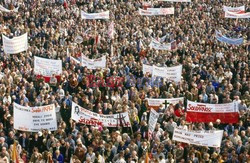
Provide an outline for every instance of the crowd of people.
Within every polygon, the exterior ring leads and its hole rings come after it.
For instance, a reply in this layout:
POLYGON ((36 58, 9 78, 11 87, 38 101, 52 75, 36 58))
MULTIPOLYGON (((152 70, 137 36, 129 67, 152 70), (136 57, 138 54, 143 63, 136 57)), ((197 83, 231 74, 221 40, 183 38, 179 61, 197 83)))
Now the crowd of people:
POLYGON ((145 8, 143 0, 1 0, 1 5, 10 10, 18 7, 18 12, 0 12, 0 28, 2 34, 11 38, 28 32, 29 47, 27 51, 12 55, 4 53, 1 38, 0 75, 0 162, 13 162, 13 147, 16 143, 19 162, 43 163, 48 162, 102 163, 106 162, 123 163, 146 163, 149 157, 149 162, 160 163, 200 163, 241 163, 250 162, 250 129, 249 125, 250 117, 250 108, 249 43, 250 32, 249 27, 249 19, 228 19, 224 17, 223 5, 235 7, 245 5, 248 13, 248 0, 194 0, 190 3, 177 3, 157 1, 151 1, 151 7, 159 8, 175 7, 174 15, 158 16, 142 16, 138 14, 138 8, 145 8), (42 130, 36 133, 18 131, 13 128, 13 102, 25 106, 42 106, 50 104, 54 104, 56 108, 58 130, 54 131, 42 130), (218 104, 236 101, 239 106, 239 114, 240 118, 238 124, 222 124, 219 119, 215 122, 205 123, 190 123, 185 120, 186 112, 186 100, 204 103, 218 104), (113 114, 128 111, 132 128, 126 127, 110 128, 85 125, 77 123, 71 119, 71 107, 73 101, 84 108, 100 114, 113 114), (224 130, 221 147, 217 148, 198 146, 177 142, 172 140, 173 131, 176 126, 188 130, 224 130), (47 82, 43 77, 39 77, 34 74, 34 56, 63 60, 63 71, 59 79, 54 74, 47 82), (184 97, 184 103, 159 108, 160 115, 151 139, 148 135, 148 122, 150 111, 146 98, 175 98, 184 97), (157 80, 150 75, 143 73, 142 68, 143 64, 169 67, 179 65, 183 66, 181 82, 177 83, 163 79, 157 80), (105 55, 107 59, 106 69, 89 69, 71 60, 70 56, 80 60, 82 54, 92 59, 100 58, 105 55), (170 51, 156 50, 148 46, 152 38, 159 39, 163 37, 165 43, 176 41, 176 49, 170 51), (244 44, 237 46, 216 41, 215 30, 220 30, 226 35, 232 37, 244 37, 244 44), (104 20, 82 20, 80 14, 81 9, 90 14, 110 10, 110 19, 104 20), (107 32, 111 22, 114 22, 115 30, 114 38, 110 38, 107 32), (78 44, 74 39, 80 35, 84 40, 78 44))

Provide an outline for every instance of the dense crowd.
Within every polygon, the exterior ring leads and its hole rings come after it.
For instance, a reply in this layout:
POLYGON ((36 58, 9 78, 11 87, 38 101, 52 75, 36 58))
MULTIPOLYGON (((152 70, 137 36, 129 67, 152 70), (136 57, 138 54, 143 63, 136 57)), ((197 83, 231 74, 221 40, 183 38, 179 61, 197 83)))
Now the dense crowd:
POLYGON ((245 5, 248 13, 248 0, 192 0, 192 3, 176 3, 152 1, 152 7, 158 8, 175 7, 175 15, 157 16, 142 16, 138 14, 138 8, 144 8, 142 0, 5 0, 0 3, 6 8, 11 9, 18 7, 18 12, 0 12, 0 25, 1 33, 11 38, 28 32, 29 46, 28 51, 13 55, 5 54, 3 50, 1 41, 0 71, 0 162, 12 162, 13 142, 17 142, 17 149, 20 162, 42 163, 49 162, 61 163, 66 162, 102 163, 106 162, 123 163, 145 163, 147 152, 151 162, 160 163, 188 162, 215 163, 242 163, 249 162, 250 146, 250 113, 249 109, 250 105, 249 46, 248 42, 250 36, 249 19, 225 19, 222 5, 231 6, 240 6, 245 5), (24 106, 42 106, 55 103, 58 126, 58 130, 51 132, 44 129, 37 133, 24 132, 13 129, 13 106, 14 102, 24 106), (188 123, 185 119, 185 110, 186 100, 215 104, 228 103, 234 101, 238 102, 240 119, 238 124, 222 124, 219 119, 213 123, 188 123), (72 101, 87 109, 100 114, 110 114, 128 111, 132 125, 131 129, 126 127, 113 128, 89 126, 76 123, 71 118, 71 109, 72 101), (188 130, 224 130, 222 141, 220 148, 205 147, 176 142, 172 140, 173 131, 176 126, 188 130), (61 59, 63 63, 63 70, 60 79, 53 75, 48 82, 34 74, 34 56, 55 59, 61 59), (146 98, 174 98, 185 97, 184 103, 159 108, 160 115, 151 141, 148 136, 148 122, 150 110, 146 98), (162 79, 157 80, 149 75, 142 72, 142 64, 162 66, 168 67, 183 64, 182 81, 177 83, 162 79), (79 59, 82 54, 92 59, 99 58, 106 54, 107 60, 107 69, 90 70, 72 61, 69 56, 79 59), (165 51, 152 49, 148 46, 152 38, 159 39, 166 35, 165 43, 176 41, 177 46, 175 50, 165 51), (242 45, 236 46, 218 42, 215 37, 215 30, 220 30, 229 37, 243 37, 245 41, 242 45), (110 10, 110 20, 82 20, 80 16, 80 10, 90 13, 95 13, 110 10), (107 33, 111 20, 115 26, 115 36, 111 39, 107 33), (83 39, 82 43, 76 43, 75 38, 80 35, 83 39), (106 85, 100 84, 106 81, 106 85))

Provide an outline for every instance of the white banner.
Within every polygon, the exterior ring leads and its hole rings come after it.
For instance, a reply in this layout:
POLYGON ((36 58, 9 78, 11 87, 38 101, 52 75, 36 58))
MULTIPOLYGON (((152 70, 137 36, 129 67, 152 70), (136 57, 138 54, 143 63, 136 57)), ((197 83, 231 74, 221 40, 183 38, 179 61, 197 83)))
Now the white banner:
POLYGON ((71 118, 77 122, 78 123, 80 123, 88 125, 96 126, 115 127, 129 127, 131 126, 130 121, 128 114, 128 112, 126 112, 118 114, 103 115, 101 114, 95 113, 86 109, 85 109, 73 102, 72 101, 72 105, 71 118))
POLYGON ((54 105, 50 105, 37 107, 28 107, 22 106, 18 104, 14 103, 14 129, 23 131, 32 132, 37 132, 42 130, 43 129, 48 129, 49 131, 53 131, 57 130, 57 126, 56 115, 55 107, 54 105))
POLYGON ((149 137, 152 138, 152 133, 154 132, 156 124, 157 124, 157 122, 159 115, 154 109, 151 109, 149 120, 148 125, 149 137))
POLYGON ((191 0, 159 0, 157 1, 161 1, 174 2, 191 2, 191 0))
POLYGON ((245 6, 235 7, 233 7, 223 6, 223 10, 225 11, 234 12, 238 13, 239 12, 245 11, 245 6))
POLYGON ((143 74, 149 73, 150 74, 154 73, 153 72, 153 66, 148 65, 144 64, 143 65, 143 74))
POLYGON ((154 39, 152 39, 151 43, 148 45, 152 48, 158 50, 171 50, 172 49, 171 46, 172 48, 171 43, 165 44, 163 44, 154 39))
POLYGON ((176 128, 174 129, 173 140, 185 143, 202 146, 213 147, 220 147, 223 135, 223 130, 210 130, 206 131, 202 130, 198 131, 187 131, 182 129, 176 128))
POLYGON ((100 69, 106 68, 106 56, 100 57, 102 58, 94 59, 90 59, 87 57, 83 55, 82 55, 81 59, 81 63, 83 67, 85 66, 89 69, 93 69, 102 68, 100 69))
POLYGON ((238 112, 238 104, 236 102, 221 104, 212 104, 204 103, 200 103, 189 101, 187 103, 187 112, 194 112, 211 113, 223 113, 238 112))
POLYGON ((1 5, 0 6, 0 11, 5 12, 18 12, 18 7, 13 9, 13 10, 6 9, 6 8, 1 5))
POLYGON ((238 13, 226 11, 225 14, 225 18, 237 18, 235 19, 240 18, 250 18, 250 12, 244 13, 239 13, 241 12, 238 13))
POLYGON ((81 11, 81 18, 84 19, 109 19, 109 11, 107 11, 99 13, 87 13, 83 11, 81 11))
POLYGON ((143 74, 148 73, 146 72, 151 73, 152 71, 152 76, 156 76, 165 78, 172 81, 176 82, 176 83, 181 81, 182 69, 182 65, 171 67, 159 67, 154 65, 152 66, 147 65, 143 65, 143 74))
POLYGON ((139 8, 139 14, 145 16, 152 16, 167 15, 174 14, 174 8, 147 8, 147 10, 144 10, 139 8))
POLYGON ((168 98, 164 99, 161 99, 147 98, 148 104, 150 106, 160 106, 161 104, 165 106, 164 102, 165 103, 167 100, 167 103, 171 103, 171 104, 175 105, 181 101, 182 101, 183 104, 184 102, 184 98, 182 97, 178 98, 172 98, 166 99, 168 98))
POLYGON ((27 50, 28 48, 28 40, 27 33, 24 34, 20 36, 16 37, 15 37, 11 39, 3 35, 2 34, 3 44, 4 52, 8 54, 16 54, 27 50))
POLYGON ((34 73, 37 75, 47 76, 50 77, 54 74, 57 75, 61 75, 62 71, 62 62, 61 60, 57 60, 49 59, 38 57, 35 56, 34 63, 34 73))

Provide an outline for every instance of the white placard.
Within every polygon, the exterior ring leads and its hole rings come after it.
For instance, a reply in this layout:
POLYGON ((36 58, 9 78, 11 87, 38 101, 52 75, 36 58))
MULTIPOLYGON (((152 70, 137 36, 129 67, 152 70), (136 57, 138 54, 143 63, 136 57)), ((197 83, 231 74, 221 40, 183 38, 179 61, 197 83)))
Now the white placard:
POLYGON ((54 105, 50 105, 37 107, 28 107, 22 106, 18 104, 14 103, 14 129, 24 131, 33 132, 37 132, 42 130, 43 129, 48 129, 49 131, 53 131, 57 130, 57 126, 56 115, 55 107, 54 105))
POLYGON ((11 39, 3 35, 2 34, 3 44, 4 52, 8 54, 16 54, 27 50, 28 48, 28 40, 27 33, 24 34, 20 36, 16 37, 15 37, 11 39))
POLYGON ((187 105, 187 112, 194 112, 211 113, 223 113, 238 112, 238 104, 236 102, 221 104, 213 104, 203 103, 193 102, 188 100, 187 105))
POLYGON ((168 98, 164 99, 159 99, 151 98, 147 98, 148 104, 148 105, 154 107, 162 105, 160 104, 164 105, 166 104, 162 104, 166 102, 164 101, 166 101, 171 104, 175 105, 181 101, 182 101, 182 103, 184 102, 184 98, 182 97, 178 98, 172 98, 166 99, 168 98))
POLYGON ((43 58, 35 56, 34 63, 34 73, 37 75, 47 76, 50 77, 54 74, 57 75, 61 75, 62 71, 62 61, 60 60, 56 60, 43 58))
POLYGON ((197 131, 187 131, 182 129, 176 128, 174 129, 173 140, 185 143, 197 145, 201 146, 216 147, 220 147, 221 145, 222 138, 223 134, 223 130, 215 130, 203 131, 205 130, 197 131))
POLYGON ((89 69, 93 69, 102 68, 100 69, 106 68, 106 56, 100 57, 102 58, 94 59, 90 59, 84 55, 82 55, 81 59, 81 63, 84 68, 85 66, 89 69))
POLYGON ((233 12, 237 12, 235 13, 245 11, 245 6, 235 7, 233 7, 223 6, 223 10, 226 11, 233 12))
POLYGON ((172 48, 171 44, 172 43, 163 44, 154 39, 153 38, 149 45, 151 48, 158 50, 171 50, 172 49, 171 46, 172 48))
POLYGON ((153 66, 148 65, 144 64, 143 65, 143 74, 149 73, 150 74, 154 73, 153 72, 153 66))
POLYGON ((167 15, 174 14, 174 8, 147 8, 147 10, 144 10, 139 8, 139 14, 145 16, 152 16, 167 15))
POLYGON ((97 126, 114 127, 129 127, 131 126, 130 121, 128 114, 128 112, 126 112, 118 114, 103 115, 101 114, 95 113, 86 109, 85 109, 82 107, 73 102, 72 103, 72 107, 71 118, 77 122, 78 123, 80 123, 93 126, 97 126))
POLYGON ((87 13, 83 11, 81 11, 81 18, 84 19, 109 19, 109 11, 102 12, 98 13, 87 13))
POLYGON ((159 113, 158 113, 153 109, 151 109, 149 120, 148 125, 148 129, 150 138, 152 138, 152 133, 154 132, 156 124, 157 124, 157 121, 159 117, 159 113))

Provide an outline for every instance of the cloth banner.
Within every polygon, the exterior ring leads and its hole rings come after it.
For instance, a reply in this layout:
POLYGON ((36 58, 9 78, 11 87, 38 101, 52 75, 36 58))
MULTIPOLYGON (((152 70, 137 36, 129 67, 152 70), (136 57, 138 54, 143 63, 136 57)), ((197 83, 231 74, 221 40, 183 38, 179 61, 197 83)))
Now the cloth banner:
POLYGON ((94 59, 90 59, 84 55, 82 55, 81 59, 81 63, 84 68, 85 66, 89 69, 106 68, 106 56, 100 57, 102 58, 94 59))
POLYGON ((81 11, 81 18, 84 19, 109 19, 109 11, 102 12, 98 13, 87 13, 83 11, 81 11))
POLYGON ((174 14, 174 8, 147 8, 147 10, 144 10, 139 8, 139 14, 145 16, 152 16, 167 15, 174 14))
POLYGON ((221 104, 215 104, 199 103, 188 101, 187 104, 187 113, 186 120, 189 122, 202 122, 206 123, 211 122, 216 122, 217 119, 220 119, 222 123, 237 123, 239 120, 238 105, 236 102, 221 104))
POLYGON ((154 132, 156 124, 157 124, 157 122, 159 115, 154 109, 151 109, 149 120, 148 125, 148 129, 150 140, 152 137, 152 133, 154 132))
POLYGON ((55 106, 53 105, 42 106, 36 107, 28 107, 22 106, 16 103, 14 103, 14 129, 23 131, 32 132, 37 132, 43 129, 48 129, 49 131, 53 131, 57 130, 57 126, 56 115, 55 106))
POLYGON ((173 2, 191 2, 191 0, 157 0, 160 1, 173 2))
POLYGON ((71 118, 77 122, 78 123, 95 126, 112 127, 131 127, 130 120, 128 114, 128 112, 126 112, 118 114, 103 115, 101 114, 95 113, 80 106, 73 102, 72 101, 72 105, 71 118))
POLYGON ((150 73, 152 72, 152 76, 155 76, 162 77, 175 82, 177 83, 181 81, 182 67, 182 65, 171 67, 159 67, 154 65, 152 66, 147 65, 143 65, 143 74, 150 73))
POLYGON ((153 66, 148 65, 144 64, 143 65, 143 74, 149 73, 150 74, 154 73, 153 72, 153 66))
POLYGON ((225 18, 236 18, 234 19, 240 18, 244 19, 245 17, 245 19, 250 18, 250 12, 244 13, 240 13, 242 12, 237 13, 233 12, 225 11, 225 18))
POLYGON ((163 105, 165 108, 165 104, 164 104, 167 100, 167 104, 168 103, 175 105, 179 103, 181 101, 183 104, 184 102, 184 98, 182 97, 178 98, 172 98, 166 99, 168 98, 164 99, 148 98, 147 97, 148 105, 150 108, 155 108, 153 109, 159 108, 160 105, 163 105))
POLYGON ((34 73, 37 75, 47 76, 51 77, 53 74, 57 75, 61 75, 62 71, 62 60, 56 60, 43 58, 35 56, 34 63, 34 73))
POLYGON ((5 12, 18 12, 18 8, 20 7, 15 8, 12 10, 7 9, 1 5, 0 6, 0 11, 5 12))
POLYGON ((236 13, 241 12, 245 12, 245 6, 235 7, 233 7, 223 6, 223 10, 226 12, 227 11, 236 13))
POLYGON ((3 35, 2 34, 3 44, 4 52, 8 54, 16 54, 27 50, 28 48, 28 38, 27 33, 24 34, 20 36, 16 37, 15 37, 11 39, 3 35))
POLYGON ((158 50, 171 50, 175 49, 175 47, 176 41, 172 41, 172 42, 167 44, 163 44, 154 39, 152 39, 151 43, 148 45, 152 48, 158 50))
POLYGON ((242 38, 235 39, 233 38, 229 38, 224 35, 221 34, 223 33, 216 31, 216 39, 221 42, 223 42, 234 45, 239 45, 243 44, 244 39, 242 38))
POLYGON ((200 146, 215 147, 220 147, 223 135, 223 130, 208 130, 190 131, 182 130, 184 129, 175 128, 174 131, 173 136, 173 140, 180 142, 196 145, 200 146))

